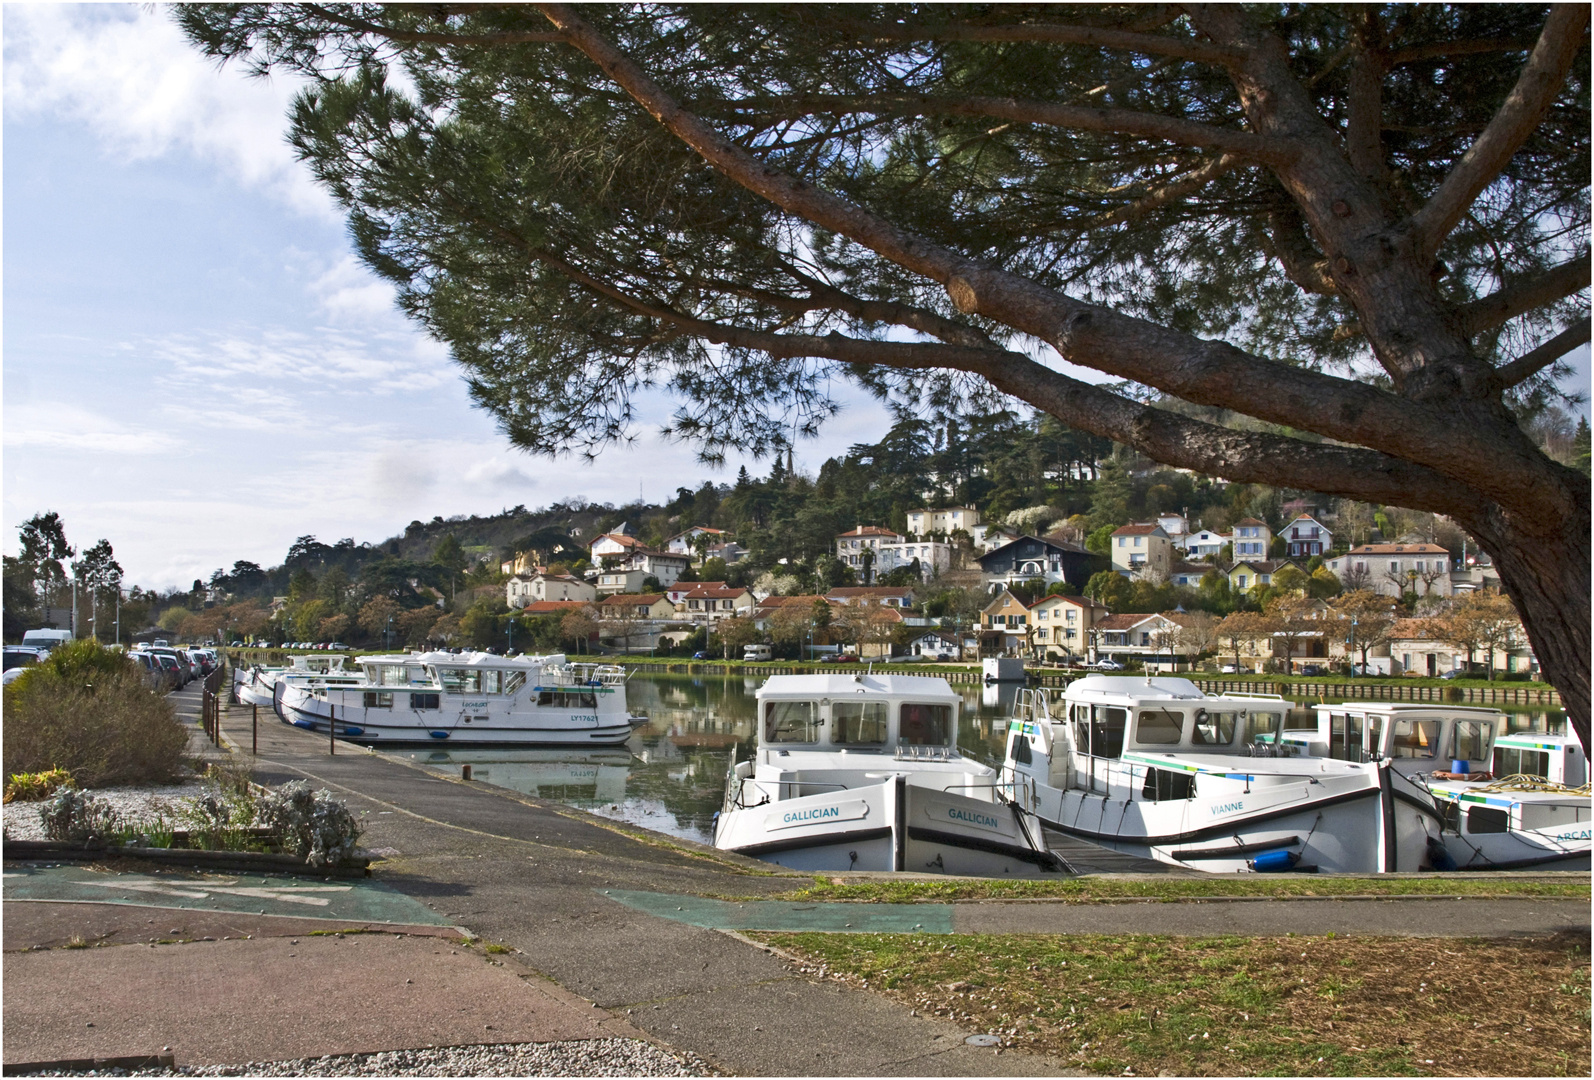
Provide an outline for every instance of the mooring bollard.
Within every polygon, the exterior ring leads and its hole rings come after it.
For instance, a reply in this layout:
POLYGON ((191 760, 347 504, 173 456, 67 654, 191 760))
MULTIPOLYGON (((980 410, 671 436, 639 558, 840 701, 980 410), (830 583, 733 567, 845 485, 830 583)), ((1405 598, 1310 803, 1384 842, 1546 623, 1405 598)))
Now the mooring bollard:
POLYGON ((462 780, 468 781, 472 780, 472 766, 469 764, 464 764, 461 768, 461 774, 462 780))
POLYGON ((252 754, 258 756, 258 703, 252 705, 252 754))
POLYGON ((329 755, 335 755, 335 705, 329 704, 329 755))

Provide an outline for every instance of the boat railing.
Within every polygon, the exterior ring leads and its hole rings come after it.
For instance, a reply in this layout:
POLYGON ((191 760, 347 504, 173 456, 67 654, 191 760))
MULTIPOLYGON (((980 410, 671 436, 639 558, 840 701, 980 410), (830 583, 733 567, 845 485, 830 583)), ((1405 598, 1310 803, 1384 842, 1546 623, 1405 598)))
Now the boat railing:
POLYGON ((544 668, 539 678, 540 684, 546 686, 566 686, 619 688, 626 683, 626 670, 621 666, 590 663, 567 663, 562 665, 554 665, 544 668))
POLYGON ((947 762, 960 759, 962 756, 956 747, 929 745, 905 744, 898 745, 894 756, 895 760, 904 761, 947 762))

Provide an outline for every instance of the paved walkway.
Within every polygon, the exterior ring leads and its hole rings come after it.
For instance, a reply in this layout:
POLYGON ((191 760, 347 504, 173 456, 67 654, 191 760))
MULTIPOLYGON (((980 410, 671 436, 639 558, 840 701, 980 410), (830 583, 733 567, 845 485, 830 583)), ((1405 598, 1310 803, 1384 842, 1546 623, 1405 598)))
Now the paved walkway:
MULTIPOLYGON (((236 900, 258 886, 239 877, 177 886, 206 894, 205 909, 182 908, 185 934, 216 925, 253 935, 177 946, 65 949, 16 956, 17 929, 29 927, 41 946, 61 939, 65 924, 42 911, 67 909, 83 921, 122 922, 109 941, 137 941, 138 913, 151 937, 180 923, 139 910, 156 892, 129 887, 155 879, 169 893, 173 878, 141 872, 96 886, 59 871, 32 876, 16 886, 101 890, 116 896, 105 904, 6 903, 6 1061, 42 1054, 47 1023, 13 1001, 30 1000, 41 981, 74 985, 96 1007, 129 1023, 133 995, 176 993, 184 970, 221 970, 203 996, 216 1038, 192 1024, 152 1045, 158 1027, 118 1027, 120 1042, 95 1029, 56 1025, 63 1039, 49 1057, 150 1053, 170 1044, 180 1063, 341 1052, 338 1032, 308 1020, 305 1007, 270 996, 277 984, 301 971, 304 920, 287 895, 351 904, 349 917, 372 919, 400 897, 417 935, 446 933, 453 926, 515 951, 494 957, 525 965, 519 982, 672 1047, 696 1052, 728 1072, 753 1075, 1066 1075, 1060 1060, 968 1046, 964 1032, 875 995, 801 977, 784 960, 719 929, 779 928, 1019 932, 1315 933, 1324 932, 1499 934, 1590 926, 1588 905, 1580 901, 1303 901, 1232 904, 1118 904, 798 905, 757 900, 809 879, 478 783, 467 783, 344 744, 329 756, 324 740, 262 715, 257 778, 272 784, 306 777, 344 797, 366 827, 362 845, 385 856, 375 869, 378 892, 318 893, 279 880, 252 910, 236 900), (186 951, 192 959, 142 975, 139 960, 186 951), (35 1042, 14 1042, 14 1032, 36 1032, 35 1042)), ((380 1002, 409 1001, 387 980, 362 999, 361 1019, 386 1017, 386 1027, 361 1028, 362 1046, 388 1038, 396 1048, 425 1040, 506 1041, 468 1006, 453 1027, 434 1015, 411 1032, 409 1009, 380 1011, 380 1002)), ((355 959, 346 976, 362 966, 389 973, 453 949, 427 937, 388 935, 317 939, 317 960, 355 959)), ((448 978, 497 977, 484 949, 461 950, 448 978)), ((562 1012, 528 1012, 548 1020, 514 1029, 513 1039, 565 1038, 562 1012)), ((223 727, 248 752, 249 710, 235 707, 223 727)), ((461 1001, 487 1003, 473 982, 461 1001)))

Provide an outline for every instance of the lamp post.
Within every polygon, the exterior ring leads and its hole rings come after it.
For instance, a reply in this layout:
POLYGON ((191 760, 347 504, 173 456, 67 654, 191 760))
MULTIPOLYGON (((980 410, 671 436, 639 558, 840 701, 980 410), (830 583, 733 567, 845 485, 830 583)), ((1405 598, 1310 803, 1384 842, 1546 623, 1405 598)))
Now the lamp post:
POLYGON ((516 623, 516 619, 512 614, 507 621, 507 634, 508 642, 505 656, 507 656, 513 653, 513 635, 516 623))
POLYGON ((392 646, 391 644, 393 616, 389 615, 387 618, 386 625, 384 629, 384 646, 387 651, 391 651, 392 646))

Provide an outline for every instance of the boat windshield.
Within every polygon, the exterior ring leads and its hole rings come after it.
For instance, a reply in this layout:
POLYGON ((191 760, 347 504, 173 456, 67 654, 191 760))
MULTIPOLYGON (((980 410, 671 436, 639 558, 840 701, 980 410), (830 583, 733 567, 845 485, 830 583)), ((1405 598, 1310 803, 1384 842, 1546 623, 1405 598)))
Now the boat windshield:
POLYGON ((1440 730, 1439 720, 1395 719, 1393 726, 1393 737, 1390 755, 1395 758, 1433 758, 1437 752, 1440 730))
POLYGON ((819 733, 818 710, 813 701, 766 701, 765 707, 763 740, 768 743, 817 743, 819 733))
POLYGON ((1150 745, 1170 745, 1179 743, 1183 736, 1184 715, 1177 711, 1166 709, 1146 709, 1138 713, 1135 738, 1138 742, 1150 745))
POLYGON ((1460 720, 1455 723, 1455 744, 1451 754, 1453 758, 1474 761, 1489 760, 1495 726, 1492 721, 1460 720))
POLYGON ((1192 733, 1193 745, 1202 746, 1228 745, 1232 743, 1238 724, 1239 712, 1223 710, 1197 710, 1196 723, 1192 733))
POLYGON ((838 701, 831 707, 832 727, 832 743, 846 745, 885 745, 888 737, 888 704, 880 701, 838 701))
POLYGON ((1247 744, 1260 743, 1271 744, 1276 742, 1280 729, 1280 713, 1265 711, 1251 711, 1244 715, 1243 735, 1241 742, 1247 744))
POLYGON ((952 744, 952 706, 948 704, 905 703, 900 706, 899 719, 899 745, 947 746, 952 744))

